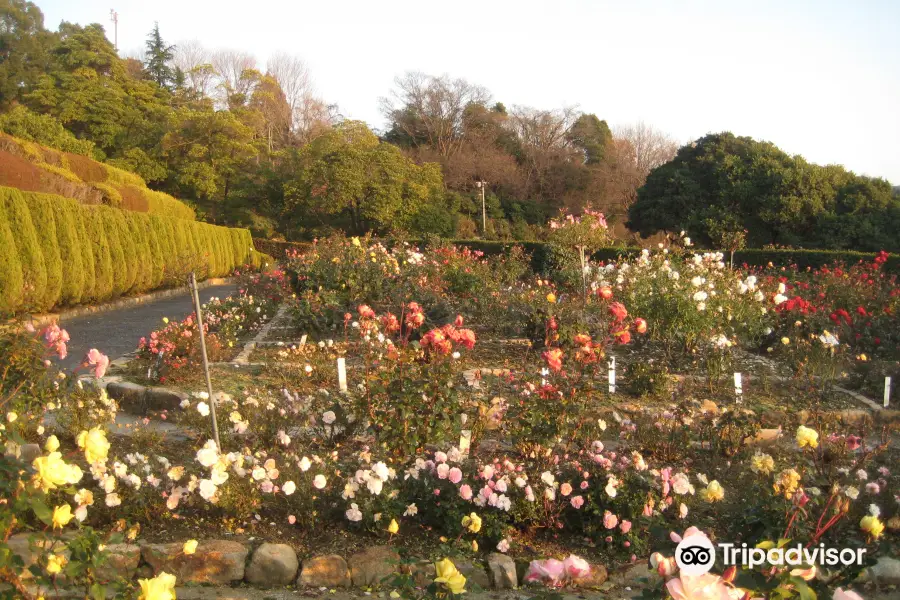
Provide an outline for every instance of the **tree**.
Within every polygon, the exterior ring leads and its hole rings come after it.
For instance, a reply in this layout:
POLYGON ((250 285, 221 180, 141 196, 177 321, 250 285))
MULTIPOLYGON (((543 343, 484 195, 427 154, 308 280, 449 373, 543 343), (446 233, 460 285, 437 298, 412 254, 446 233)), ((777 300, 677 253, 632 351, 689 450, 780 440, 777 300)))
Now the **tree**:
POLYGON ((227 49, 216 51, 212 56, 212 63, 213 69, 218 78, 217 92, 220 105, 231 106, 236 103, 243 104, 248 100, 252 92, 252 88, 257 78, 248 72, 257 73, 257 60, 251 53, 227 49))
POLYGON ((124 156, 127 150, 137 147, 151 154, 155 151, 167 125, 171 111, 168 92, 151 82, 134 78, 129 73, 126 66, 106 37, 102 26, 95 24, 84 27, 65 23, 60 26, 59 43, 51 50, 49 67, 37 82, 32 91, 24 95, 24 102, 32 111, 51 115, 77 137, 94 143, 100 158, 112 158, 124 156))
POLYGON ((199 198, 210 202, 212 219, 216 219, 221 212, 216 206, 227 201, 229 192, 241 170, 258 153, 252 144, 252 131, 229 111, 214 111, 183 108, 176 113, 173 119, 174 126, 162 139, 163 154, 169 165, 170 183, 177 196, 199 198))
POLYGON ((44 28, 42 12, 34 3, 22 0, 0 0, 0 109, 7 107, 15 100, 20 100, 34 85, 46 69, 49 58, 48 51, 54 41, 54 35, 44 28))
POLYGON ((212 97, 215 92, 215 86, 216 74, 212 64, 212 55, 198 40, 190 40, 177 43, 175 48, 172 63, 177 71, 182 72, 184 79, 184 86, 192 92, 196 98, 203 98, 212 97))
POLYGON ((611 132, 606 122, 593 114, 581 114, 569 130, 567 135, 570 143, 581 149, 584 154, 584 163, 591 165, 598 164, 603 161, 609 151, 613 140, 611 132))
POLYGON ((295 178, 285 185, 285 217, 296 223, 312 221, 321 225, 341 224, 351 233, 360 234, 370 230, 380 231, 401 230, 407 228, 420 212, 443 201, 443 194, 440 167, 435 164, 417 165, 403 155, 397 147, 380 141, 363 122, 345 121, 312 141, 298 153, 295 178))
POLYGON ((616 137, 627 141, 632 153, 632 159, 638 173, 645 177, 654 169, 674 158, 678 148, 677 143, 670 137, 642 121, 638 123, 617 128, 616 137))
POLYGON ((452 79, 447 76, 436 77, 417 72, 410 72, 395 79, 395 87, 390 97, 380 99, 382 110, 390 125, 386 138, 390 141, 398 141, 403 145, 415 147, 426 145, 433 149, 443 158, 449 157, 460 148, 463 138, 463 120, 466 107, 475 104, 487 105, 491 94, 484 88, 470 83, 463 79, 452 79))
POLYGON ((890 184, 882 180, 861 177, 836 166, 823 167, 809 163, 798 156, 789 156, 772 144, 726 133, 706 136, 679 149, 675 158, 651 172, 629 211, 629 226, 645 235, 661 230, 668 232, 687 230, 700 242, 722 241, 722 231, 739 232, 746 229, 747 241, 752 247, 772 244, 832 248, 854 247, 868 250, 893 249, 898 246, 895 236, 887 229, 900 209, 900 204, 891 194, 890 184))
POLYGON ((145 72, 150 79, 154 81, 162 88, 171 89, 175 81, 175 72, 170 64, 175 55, 176 45, 166 45, 160 34, 158 22, 155 22, 154 26, 149 35, 145 45, 146 49, 144 63, 145 72))

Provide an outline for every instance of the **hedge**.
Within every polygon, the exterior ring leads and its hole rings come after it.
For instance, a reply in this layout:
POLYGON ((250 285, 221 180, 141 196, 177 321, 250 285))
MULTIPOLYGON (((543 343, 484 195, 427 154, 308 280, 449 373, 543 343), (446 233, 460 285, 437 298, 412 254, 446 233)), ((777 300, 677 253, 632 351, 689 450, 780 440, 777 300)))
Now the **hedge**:
MULTIPOLYGON (((745 249, 735 253, 734 264, 755 267, 764 267, 771 263, 776 266, 788 266, 795 265, 800 269, 815 269, 838 262, 851 265, 860 261, 871 262, 875 257, 874 253, 845 250, 763 249, 745 249)), ((524 241, 450 240, 455 245, 482 252, 486 255, 498 255, 517 245, 522 247, 531 257, 532 268, 539 273, 546 273, 551 267, 551 244, 544 242, 524 241)), ((311 243, 278 241, 253 238, 253 247, 278 259, 284 258, 288 252, 298 251, 303 252, 311 248, 311 243)), ((621 256, 634 256, 641 252, 640 248, 611 247, 596 250, 592 255, 594 261, 609 261, 621 256)), ((884 267, 887 272, 900 273, 900 255, 890 255, 884 267)), ((420 245, 425 243, 421 240, 411 240, 412 244, 420 245)), ((392 245, 392 240, 385 239, 385 244, 392 245)))
POLYGON ((0 315, 46 310, 81 303, 104 301, 121 295, 143 293, 160 287, 182 284, 187 273, 193 270, 201 277, 228 275, 241 265, 271 262, 271 258, 255 251, 249 230, 233 229, 164 215, 125 211, 101 205, 83 205, 72 199, 0 186, 0 315))

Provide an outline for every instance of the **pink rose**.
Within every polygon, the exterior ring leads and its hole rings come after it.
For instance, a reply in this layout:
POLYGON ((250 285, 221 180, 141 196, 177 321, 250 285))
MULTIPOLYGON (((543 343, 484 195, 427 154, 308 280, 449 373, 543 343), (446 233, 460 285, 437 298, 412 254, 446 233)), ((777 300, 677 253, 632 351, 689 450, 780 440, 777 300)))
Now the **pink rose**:
POLYGON ((465 500, 471 500, 473 496, 472 488, 467 484, 463 484, 460 488, 459 492, 461 497, 465 500))
POLYGON ((590 566, 588 562, 577 556, 573 555, 569 555, 563 563, 566 575, 571 579, 580 579, 586 577, 590 574, 590 566))
POLYGON ((631 529, 632 525, 631 521, 625 520, 623 520, 620 524, 620 529, 623 534, 627 534, 631 529))
POLYGON ((568 483, 566 482, 561 485, 560 490, 560 491, 563 496, 567 496, 571 494, 573 490, 572 486, 568 483))
POLYGON ((458 484, 462 478, 462 472, 458 467, 454 467, 450 469, 448 476, 449 480, 454 484, 458 484))
POLYGON ((583 497, 579 495, 580 496, 575 496, 571 498, 570 503, 575 509, 579 509, 583 506, 584 502, 584 501, 583 497))
POLYGON ((604 526, 608 529, 614 529, 618 524, 618 518, 613 514, 609 511, 605 511, 603 522, 604 526))

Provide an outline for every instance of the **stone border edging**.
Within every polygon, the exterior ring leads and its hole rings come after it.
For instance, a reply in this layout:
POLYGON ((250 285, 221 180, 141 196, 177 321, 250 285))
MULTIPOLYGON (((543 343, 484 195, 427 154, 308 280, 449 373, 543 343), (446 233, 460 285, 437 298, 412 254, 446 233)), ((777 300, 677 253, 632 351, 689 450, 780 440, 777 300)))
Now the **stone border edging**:
MULTIPOLYGON (((188 286, 179 286, 172 288, 158 290, 137 296, 121 298, 113 301, 97 305, 88 305, 76 307, 57 313, 48 313, 28 316, 28 322, 37 327, 90 314, 102 313, 142 304, 156 300, 172 297, 188 291, 188 286)), ((234 282, 237 278, 229 277, 227 278, 211 278, 198 283, 198 289, 203 289, 214 286, 223 285, 234 282)))

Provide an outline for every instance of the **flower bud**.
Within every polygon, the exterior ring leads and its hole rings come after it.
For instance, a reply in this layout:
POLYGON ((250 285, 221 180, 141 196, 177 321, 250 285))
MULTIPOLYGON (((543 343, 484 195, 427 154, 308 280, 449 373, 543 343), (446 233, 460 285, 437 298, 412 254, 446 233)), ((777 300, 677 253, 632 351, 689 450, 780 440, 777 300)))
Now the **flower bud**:
POLYGON ((722 580, 727 583, 732 583, 736 577, 737 569, 736 565, 730 565, 724 572, 722 576, 722 580))

